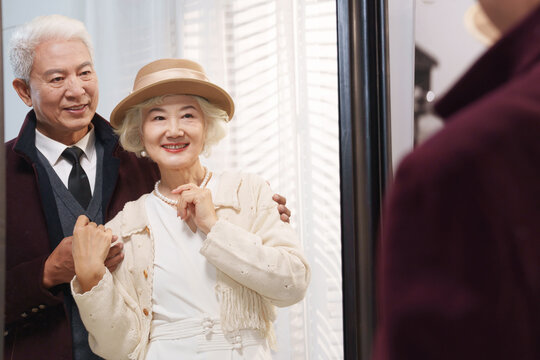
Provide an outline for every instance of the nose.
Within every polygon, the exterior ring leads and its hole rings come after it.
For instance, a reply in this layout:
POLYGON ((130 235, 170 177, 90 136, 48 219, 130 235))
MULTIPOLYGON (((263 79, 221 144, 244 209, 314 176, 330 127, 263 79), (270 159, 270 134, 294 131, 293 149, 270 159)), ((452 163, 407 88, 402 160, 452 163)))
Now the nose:
POLYGON ((172 118, 169 120, 168 127, 168 136, 173 137, 180 137, 184 136, 184 130, 183 128, 180 120, 176 118, 172 118))
POLYGON ((85 94, 85 90, 84 85, 82 80, 76 76, 72 76, 67 79, 66 84, 66 97, 72 97, 76 98, 81 96, 85 94))

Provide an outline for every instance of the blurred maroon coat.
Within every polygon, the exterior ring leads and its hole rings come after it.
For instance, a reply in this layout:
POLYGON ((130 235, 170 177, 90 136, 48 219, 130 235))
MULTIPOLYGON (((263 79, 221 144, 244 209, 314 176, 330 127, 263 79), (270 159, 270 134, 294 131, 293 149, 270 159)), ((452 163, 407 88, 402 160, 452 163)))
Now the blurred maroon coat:
MULTIPOLYGON (((42 286, 43 270, 44 263, 54 247, 62 240, 63 234, 52 189, 44 168, 37 159, 35 143, 35 133, 36 119, 33 109, 27 116, 18 137, 6 144, 6 199, 7 209, 6 244, 6 278, 4 352, 4 359, 17 360, 42 359, 68 360, 72 359, 72 342, 70 325, 63 301, 63 291, 69 291, 68 284, 59 285, 49 291, 42 286)), ((144 159, 137 159, 134 154, 122 149, 108 122, 96 114, 92 121, 97 139, 104 147, 103 169, 102 202, 105 222, 109 220, 121 210, 126 202, 137 199, 141 195, 151 191, 158 176, 157 166, 144 159)))
POLYGON ((490 49, 437 105, 437 109, 447 122, 446 127, 407 157, 400 166, 385 205, 381 234, 378 280, 379 325, 374 348, 374 360, 397 359, 434 360, 453 359, 540 359, 540 9, 538 9, 490 49))

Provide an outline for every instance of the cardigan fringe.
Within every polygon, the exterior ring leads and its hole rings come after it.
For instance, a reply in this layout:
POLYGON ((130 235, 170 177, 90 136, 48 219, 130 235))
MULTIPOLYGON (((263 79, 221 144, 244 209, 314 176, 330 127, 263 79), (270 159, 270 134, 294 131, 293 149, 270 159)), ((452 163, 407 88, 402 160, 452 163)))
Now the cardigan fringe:
POLYGON ((230 333, 243 329, 254 329, 260 331, 261 335, 266 337, 271 348, 276 350, 276 338, 273 325, 273 322, 276 318, 275 307, 266 301, 257 293, 250 289, 243 286, 233 287, 216 285, 216 289, 219 295, 221 308, 220 315, 221 324, 223 331, 230 333))

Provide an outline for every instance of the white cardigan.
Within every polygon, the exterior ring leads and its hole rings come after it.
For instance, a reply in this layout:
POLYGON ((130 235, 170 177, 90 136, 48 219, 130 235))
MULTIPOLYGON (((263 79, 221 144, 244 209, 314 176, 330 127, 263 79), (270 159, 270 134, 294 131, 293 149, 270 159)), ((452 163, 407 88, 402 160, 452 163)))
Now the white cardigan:
MULTIPOLYGON (((224 173, 221 177, 213 202, 219 219, 208 234, 199 251, 217 268, 217 290, 220 301, 222 329, 227 332, 245 328, 260 330, 272 344, 274 340, 272 323, 275 318, 275 306, 289 306, 299 301, 304 297, 310 278, 310 269, 301 251, 297 237, 290 225, 281 221, 270 188, 264 180, 252 174, 224 173)), ((149 340, 150 326, 152 318, 152 293, 154 256, 153 233, 146 216, 145 201, 147 194, 137 200, 127 203, 122 211, 106 225, 124 244, 125 258, 113 275, 107 270, 100 283, 88 292, 82 293, 76 276, 71 283, 72 293, 79 309, 80 315, 89 333, 89 343, 92 350, 104 359, 144 359, 149 340)))

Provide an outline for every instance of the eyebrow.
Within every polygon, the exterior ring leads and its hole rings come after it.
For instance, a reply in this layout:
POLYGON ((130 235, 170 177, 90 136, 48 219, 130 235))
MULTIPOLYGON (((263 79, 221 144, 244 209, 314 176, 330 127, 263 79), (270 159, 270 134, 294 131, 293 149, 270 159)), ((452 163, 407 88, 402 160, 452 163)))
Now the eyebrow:
MULTIPOLYGON (((50 75, 57 73, 64 73, 67 71, 64 69, 56 68, 54 69, 50 69, 44 72, 44 74, 45 76, 50 75)), ((92 62, 88 61, 84 62, 77 67, 77 71, 87 66, 92 66, 92 62)))

